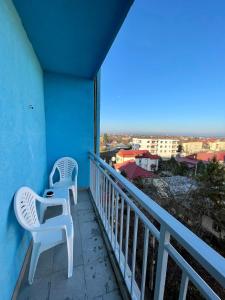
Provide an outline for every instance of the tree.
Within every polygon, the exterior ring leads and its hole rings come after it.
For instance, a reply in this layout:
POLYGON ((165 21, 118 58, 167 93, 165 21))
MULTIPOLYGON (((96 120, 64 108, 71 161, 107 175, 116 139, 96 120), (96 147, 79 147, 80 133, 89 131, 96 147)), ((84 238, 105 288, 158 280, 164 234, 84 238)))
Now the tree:
POLYGON ((183 145, 181 144, 179 144, 177 149, 177 153, 181 154, 184 150, 183 147, 183 145))
POLYGON ((189 172, 189 169, 186 163, 180 163, 176 171, 177 173, 177 175, 183 176, 187 176, 189 172))
POLYGON ((201 161, 200 160, 197 164, 197 168, 196 173, 199 174, 199 175, 204 173, 206 169, 206 165, 201 161))
POLYGON ((225 167, 221 164, 214 158, 212 161, 207 164, 197 176, 196 180, 197 179, 199 186, 198 190, 195 193, 193 203, 195 210, 196 214, 201 217, 203 215, 208 215, 221 226, 225 229, 225 171, 225 167))
POLYGON ((104 144, 106 144, 110 141, 109 140, 107 133, 106 132, 103 136, 103 140, 104 144))
POLYGON ((140 177, 135 177, 137 178, 133 179, 133 184, 140 189, 143 189, 144 185, 143 183, 143 179, 140 177))

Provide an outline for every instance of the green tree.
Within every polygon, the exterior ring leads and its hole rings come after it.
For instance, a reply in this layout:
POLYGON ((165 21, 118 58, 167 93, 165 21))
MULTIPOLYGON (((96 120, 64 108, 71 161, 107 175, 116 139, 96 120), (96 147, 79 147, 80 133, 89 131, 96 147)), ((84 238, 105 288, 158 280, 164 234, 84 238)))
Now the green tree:
POLYGON ((179 144, 177 149, 177 153, 179 153, 179 154, 183 152, 184 150, 182 144, 179 144))
POLYGON ((197 176, 197 179, 199 186, 198 190, 195 193, 193 202, 196 214, 200 216, 205 215, 212 217, 214 221, 215 221, 221 226, 225 229, 225 167, 221 164, 214 158, 212 161, 207 164, 197 176))
POLYGON ((103 136, 103 140, 104 144, 106 144, 110 141, 109 140, 107 133, 106 132, 103 136))
POLYGON ((196 173, 200 175, 200 174, 204 174, 204 173, 206 169, 206 165, 201 161, 199 161, 197 165, 197 169, 196 173))

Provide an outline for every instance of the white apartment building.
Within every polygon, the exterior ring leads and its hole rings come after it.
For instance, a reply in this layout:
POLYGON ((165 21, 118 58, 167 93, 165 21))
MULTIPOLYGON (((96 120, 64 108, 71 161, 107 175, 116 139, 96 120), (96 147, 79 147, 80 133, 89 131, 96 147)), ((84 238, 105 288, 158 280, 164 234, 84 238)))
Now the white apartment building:
POLYGON ((133 138, 132 143, 133 145, 133 149, 146 150, 147 150, 152 154, 158 155, 162 157, 163 158, 171 158, 172 156, 176 156, 179 142, 179 140, 168 138, 133 138))

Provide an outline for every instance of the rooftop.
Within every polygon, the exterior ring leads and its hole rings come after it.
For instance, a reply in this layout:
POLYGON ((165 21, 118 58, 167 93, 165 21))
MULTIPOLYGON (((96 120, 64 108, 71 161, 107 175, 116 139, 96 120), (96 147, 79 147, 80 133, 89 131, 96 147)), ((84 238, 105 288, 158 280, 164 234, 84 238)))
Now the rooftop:
POLYGON ((157 176, 155 174, 140 167, 133 161, 126 161, 126 162, 114 165, 115 169, 125 172, 127 177, 129 180, 133 180, 137 178, 152 178, 157 176))
POLYGON ((135 157, 137 155, 148 153, 148 150, 120 150, 117 154, 118 156, 125 157, 135 157))
POLYGON ((160 156, 151 154, 152 153, 147 152, 143 154, 139 154, 134 157, 137 158, 147 158, 155 160, 160 158, 160 156))
MULTIPOLYGON (((74 268, 72 278, 67 279, 67 256, 65 243, 57 246, 43 253, 40 257, 35 275, 34 282, 32 285, 28 285, 27 277, 28 273, 28 265, 20 290, 18 300, 33 299, 47 299, 51 300, 74 299, 100 299, 104 300, 109 299, 117 300, 121 299, 120 293, 117 284, 108 256, 106 249, 91 201, 88 191, 83 191, 78 193, 78 203, 75 207, 71 206, 75 232, 74 241, 74 268)), ((51 209, 47 211, 47 217, 57 214, 56 210, 51 209)))
POLYGON ((225 161, 225 151, 219 151, 215 152, 212 151, 208 152, 200 152, 193 154, 187 157, 190 158, 204 161, 208 161, 214 159, 212 158, 216 158, 219 161, 225 161))

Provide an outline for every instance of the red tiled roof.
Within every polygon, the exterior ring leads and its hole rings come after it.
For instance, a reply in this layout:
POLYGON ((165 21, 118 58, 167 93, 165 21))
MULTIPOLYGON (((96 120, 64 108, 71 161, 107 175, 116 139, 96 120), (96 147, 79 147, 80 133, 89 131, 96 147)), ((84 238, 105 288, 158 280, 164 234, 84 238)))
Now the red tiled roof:
POLYGON ((125 164, 129 162, 135 162, 135 160, 133 159, 129 160, 128 160, 124 162, 120 163, 118 163, 114 164, 114 168, 118 170, 119 170, 119 168, 123 166, 125 164))
POLYGON ((154 159, 155 160, 161 158, 157 155, 154 155, 148 152, 147 152, 143 154, 139 154, 134 157, 137 158, 147 158, 154 159))
POLYGON ((225 151, 220 151, 216 152, 199 152, 195 154, 193 154, 187 157, 190 158, 205 161, 207 161, 212 160, 215 156, 216 160, 221 161, 225 161, 225 151))
POLYGON ((118 164, 115 164, 114 167, 121 172, 122 171, 124 171, 125 172, 128 179, 131 180, 138 178, 153 178, 157 176, 153 173, 149 171, 147 171, 140 167, 136 165, 137 164, 133 161, 126 161, 126 162, 118 164))
POLYGON ((116 154, 122 157, 135 157, 137 155, 141 154, 148 153, 148 150, 121 150, 116 154))

